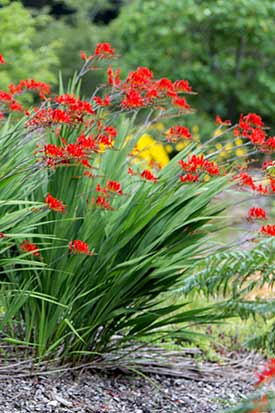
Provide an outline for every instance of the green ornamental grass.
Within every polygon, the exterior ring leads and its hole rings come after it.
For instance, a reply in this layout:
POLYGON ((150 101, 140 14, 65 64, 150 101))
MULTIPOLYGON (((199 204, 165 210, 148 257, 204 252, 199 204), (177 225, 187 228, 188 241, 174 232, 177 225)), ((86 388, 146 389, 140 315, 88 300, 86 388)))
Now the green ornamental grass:
MULTIPOLYGON (((184 116, 192 111, 184 96, 194 92, 186 80, 172 82, 169 78, 155 79, 151 70, 142 67, 128 74, 127 79, 121 80, 114 49, 107 43, 100 43, 90 57, 82 52, 83 66, 65 89, 61 79, 59 96, 52 95, 46 84, 32 80, 26 80, 11 86, 6 95, 0 90, 3 124, 1 139, 1 198, 0 202, 1 300, 2 309, 1 322, 2 340, 27 346, 40 358, 80 359, 88 356, 92 358, 104 353, 132 346, 134 342, 138 342, 170 337, 191 338, 193 325, 217 321, 222 316, 212 307, 185 310, 185 304, 170 304, 166 297, 181 286, 183 281, 209 252, 212 232, 221 227, 223 206, 222 193, 240 181, 250 189, 243 178, 231 181, 232 173, 237 174, 235 162, 219 166, 215 162, 215 155, 202 156, 205 147, 196 147, 186 129, 180 125, 184 116), (155 165, 145 165, 137 161, 133 152, 140 137, 149 126, 159 121, 176 116, 179 124, 159 139, 173 141, 187 139, 191 142, 161 170, 155 165), (107 67, 107 80, 86 100, 79 96, 81 79, 88 71, 107 67), (22 114, 21 94, 32 91, 40 93, 41 105, 22 114)), ((249 114, 238 127, 244 130, 244 123, 249 129, 248 143, 254 151, 252 136, 261 128, 249 114)), ((227 126, 220 120, 220 128, 227 126)))

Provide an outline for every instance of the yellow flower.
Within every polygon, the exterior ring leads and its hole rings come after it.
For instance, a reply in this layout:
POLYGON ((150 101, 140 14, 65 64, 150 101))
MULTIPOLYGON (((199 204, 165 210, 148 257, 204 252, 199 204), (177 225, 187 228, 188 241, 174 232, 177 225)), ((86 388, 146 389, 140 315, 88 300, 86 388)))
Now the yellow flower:
POLYGON ((192 127, 192 132, 194 133, 198 133, 199 131, 199 126, 195 125, 193 126, 192 127))
POLYGON ((184 141, 182 142, 178 142, 175 147, 177 148, 175 149, 179 152, 185 148, 189 143, 188 141, 184 141))
POLYGON ((237 148, 235 152, 238 157, 244 156, 246 154, 246 150, 245 149, 237 148))
POLYGON ((242 145, 243 144, 243 140, 240 138, 239 138, 235 139, 236 146, 237 145, 242 145))
POLYGON ((221 150, 223 147, 224 146, 220 143, 217 143, 216 145, 216 149, 221 150))
POLYGON ((230 142, 225 145, 225 149, 228 153, 229 152, 233 149, 233 144, 230 142))
POLYGON ((220 129, 216 129, 214 133, 214 135, 215 137, 220 135, 224 132, 220 129))
POLYGON ((134 155, 146 161, 146 163, 150 163, 152 160, 158 164, 163 167, 169 162, 169 158, 162 144, 154 140, 150 134, 144 133, 140 138, 135 148, 134 155))
POLYGON ((169 144, 168 143, 165 147, 166 152, 169 154, 173 152, 173 146, 169 144))
POLYGON ((206 174, 203 179, 204 179, 205 182, 208 182, 210 180, 210 176, 207 174, 206 174))

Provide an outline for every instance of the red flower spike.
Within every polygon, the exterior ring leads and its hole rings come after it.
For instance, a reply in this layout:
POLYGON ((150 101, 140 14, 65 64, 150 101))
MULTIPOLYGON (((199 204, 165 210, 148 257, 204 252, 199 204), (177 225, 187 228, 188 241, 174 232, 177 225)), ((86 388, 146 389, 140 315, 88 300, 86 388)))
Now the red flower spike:
POLYGON ((175 142, 179 139, 191 139, 192 136, 188 128, 183 126, 176 125, 176 126, 170 128, 167 132, 166 140, 169 142, 175 142))
POLYGON ((54 211, 63 213, 65 210, 65 206, 62 202, 55 198, 49 193, 48 194, 44 201, 48 206, 50 209, 54 211))
MULTIPOLYGON (((243 172, 241 173, 240 173, 239 177, 241 180, 241 185, 250 187, 252 190, 256 190, 256 188, 257 188, 253 179, 254 178, 244 172, 243 172)), ((236 178, 238 178, 237 176, 236 178)))
POLYGON ((93 255, 93 252, 89 250, 89 247, 87 243, 81 240, 75 240, 69 242, 69 248, 71 253, 74 254, 78 254, 93 255))
POLYGON ((88 59, 87 55, 84 51, 80 51, 80 56, 82 60, 86 61, 88 59))
POLYGON ((44 99, 45 95, 49 95, 51 91, 50 89, 50 85, 44 82, 37 81, 33 79, 27 79, 25 80, 20 80, 20 81, 17 85, 11 84, 9 86, 10 93, 15 94, 20 94, 25 90, 34 90, 38 92, 44 99))
POLYGON ((106 126, 104 129, 104 131, 110 138, 114 138, 116 137, 118 133, 116 129, 114 127, 110 126, 106 126))
POLYGON ((182 109, 190 109, 190 105, 188 104, 184 98, 180 97, 176 97, 172 100, 172 104, 182 109))
POLYGON ((101 97, 95 96, 93 99, 97 105, 104 107, 109 106, 111 102, 110 99, 111 98, 107 95, 102 99, 101 97))
POLYGON ((198 175, 194 175, 187 173, 189 174, 183 175, 185 176, 180 176, 180 178, 181 182, 185 183, 186 182, 194 182, 198 181, 199 177, 198 175))
POLYGON ((121 82, 120 77, 120 68, 119 68, 114 72, 111 66, 107 70, 108 79, 108 83, 110 86, 117 87, 119 86, 121 82))
POLYGON ((20 250, 21 248, 22 252, 29 252, 33 255, 38 257, 39 255, 40 257, 39 248, 35 245, 37 244, 32 243, 28 240, 24 240, 24 241, 20 246, 20 250))
POLYGON ((275 377, 275 359, 270 359, 267 364, 263 371, 259 373, 256 373, 256 375, 258 379, 257 385, 261 385, 268 381, 273 380, 271 379, 275 377))
POLYGON ((87 136, 83 135, 85 134, 83 133, 77 138, 76 143, 78 144, 84 148, 87 149, 94 151, 96 151, 97 147, 97 143, 94 138, 93 135, 87 136))
POLYGON ((262 120, 261 116, 258 115, 254 113, 248 113, 247 115, 243 117, 243 120, 250 125, 252 124, 253 125, 257 127, 262 127, 264 126, 264 122, 262 120))
POLYGON ((146 106, 145 100, 143 99, 142 95, 134 90, 130 90, 125 96, 121 103, 121 106, 125 109, 133 109, 140 108, 146 106))
POLYGON ((190 173, 196 173, 198 170, 202 172, 205 172, 211 175, 218 175, 219 173, 219 169, 217 165, 213 162, 211 162, 205 159, 203 155, 192 155, 188 160, 187 162, 181 160, 178 162, 183 170, 190 173))
POLYGON ((110 203, 106 201, 105 197, 101 196, 98 196, 96 200, 96 206, 100 207, 107 210, 111 210, 113 209, 110 204, 110 203))
POLYGON ((80 158, 85 156, 85 153, 81 145, 76 143, 76 144, 71 143, 73 144, 68 144, 65 149, 69 156, 69 157, 76 158, 80 158))
POLYGON ((49 144, 44 146, 44 152, 46 156, 49 156, 59 158, 63 158, 65 155, 65 151, 63 147, 57 146, 53 144, 49 144))
POLYGON ((12 111, 16 111, 23 112, 23 108, 22 105, 15 101, 12 101, 9 105, 9 109, 12 111))
POLYGON ((12 94, 4 91, 0 90, 0 101, 8 102, 13 100, 12 94))
POLYGON ((232 124, 230 120, 227 120, 223 121, 219 115, 216 115, 216 123, 217 125, 226 126, 230 126, 232 124))
POLYGON ((266 212, 263 208, 257 207, 253 207, 249 209, 248 214, 248 220, 259 219, 266 219, 266 212))
POLYGON ((6 63, 4 58, 2 54, 0 54, 0 64, 5 64, 6 63))
POLYGON ((123 192, 121 188, 121 184, 120 183, 115 181, 109 180, 108 182, 107 180, 106 188, 108 191, 113 192, 119 195, 123 195, 123 192))
POLYGON ((146 169, 140 174, 141 178, 142 178, 148 181, 155 182, 157 182, 158 178, 155 176, 153 174, 150 170, 146 169))
POLYGON ((264 234, 264 235, 275 236, 275 225, 273 225, 267 224, 269 225, 262 226, 260 230, 260 232, 264 234))
POLYGON ((94 53, 95 56, 106 57, 114 56, 115 52, 115 49, 111 47, 110 43, 98 43, 96 46, 94 53))
POLYGON ((192 92, 192 88, 187 80, 176 80, 173 85, 175 90, 178 92, 184 92, 189 93, 187 92, 192 92))

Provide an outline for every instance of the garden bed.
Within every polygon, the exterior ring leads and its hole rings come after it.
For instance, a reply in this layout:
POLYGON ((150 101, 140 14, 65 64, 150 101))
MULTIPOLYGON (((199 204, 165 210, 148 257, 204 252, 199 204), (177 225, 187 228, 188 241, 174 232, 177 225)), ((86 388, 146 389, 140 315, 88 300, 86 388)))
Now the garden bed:
POLYGON ((101 372, 100 362, 97 369, 86 366, 64 370, 47 370, 38 372, 23 370, 15 375, 12 367, 10 378, 1 367, 0 412, 11 413, 41 412, 84 413, 126 412, 130 413, 153 413, 157 412, 174 413, 184 412, 189 413, 197 413, 216 412, 227 406, 234 404, 251 391, 255 377, 254 370, 261 362, 261 358, 253 354, 230 354, 218 363, 199 361, 185 354, 181 357, 179 352, 163 353, 167 363, 161 367, 161 361, 153 363, 136 362, 136 368, 140 374, 127 374, 127 367, 122 364, 112 370, 101 372), (158 367, 160 372, 166 371, 166 374, 152 374, 158 367), (175 368, 177 358, 182 369, 175 368), (186 369, 184 367, 183 360, 185 360, 186 369))

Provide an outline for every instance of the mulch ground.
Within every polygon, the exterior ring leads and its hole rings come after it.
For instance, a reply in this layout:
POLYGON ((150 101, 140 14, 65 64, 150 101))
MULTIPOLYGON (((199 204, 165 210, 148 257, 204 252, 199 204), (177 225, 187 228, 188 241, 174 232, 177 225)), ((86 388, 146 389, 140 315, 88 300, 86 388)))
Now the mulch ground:
POLYGON ((24 413, 28 412, 59 413, 118 413, 122 412, 133 413, 198 413, 217 412, 228 406, 236 403, 246 396, 252 390, 255 379, 255 371, 261 362, 258 356, 249 354, 238 355, 234 354, 229 355, 222 363, 199 362, 190 357, 184 356, 186 367, 180 357, 177 365, 177 355, 172 352, 171 359, 166 355, 166 364, 156 363, 141 364, 135 367, 140 373, 125 374, 123 366, 108 372, 100 372, 88 366, 79 369, 56 372, 44 371, 27 374, 25 370, 21 373, 11 366, 9 375, 6 368, 0 367, 0 412, 7 413, 24 413))

